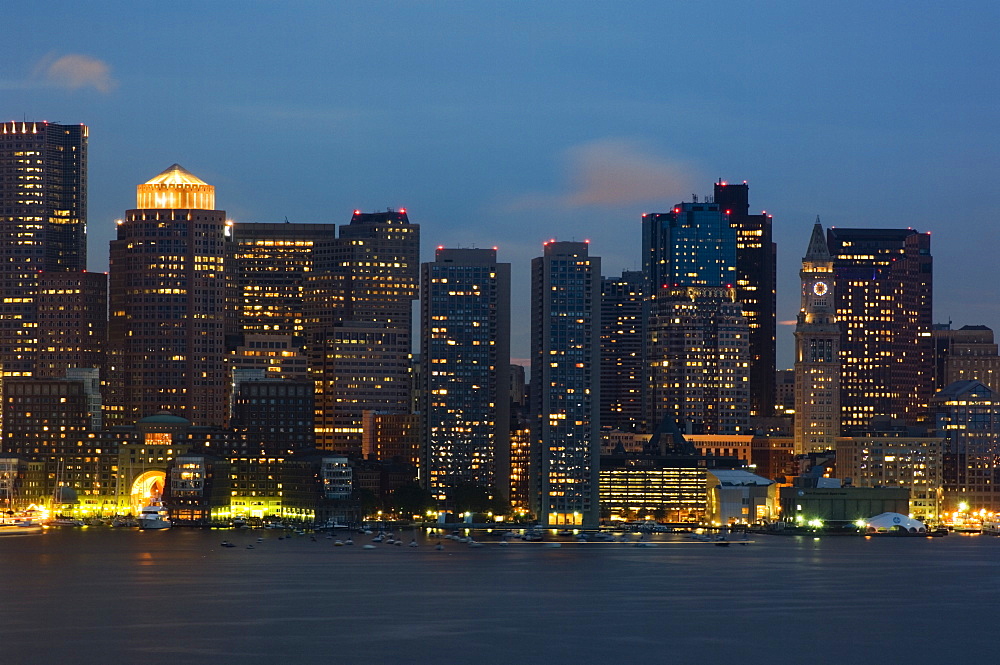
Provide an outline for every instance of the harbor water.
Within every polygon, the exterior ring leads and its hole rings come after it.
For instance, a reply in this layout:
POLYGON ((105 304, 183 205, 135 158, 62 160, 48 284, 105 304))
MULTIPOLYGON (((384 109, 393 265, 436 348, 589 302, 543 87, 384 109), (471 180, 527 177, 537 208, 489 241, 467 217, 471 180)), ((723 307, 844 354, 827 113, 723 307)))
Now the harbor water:
POLYGON ((372 537, 354 534, 354 545, 337 546, 323 535, 286 536, 280 531, 245 530, 62 528, 38 535, 0 538, 3 583, 2 662, 8 665, 61 662, 82 665, 185 663, 545 663, 550 665, 592 663, 910 663, 971 662, 992 656, 1000 580, 1000 537, 952 535, 944 538, 896 538, 756 536, 749 545, 721 547, 672 534, 656 535, 650 548, 627 543, 512 542, 506 546, 484 537, 482 548, 444 539, 442 551, 431 538, 405 531, 402 546, 379 544, 365 550, 372 537))

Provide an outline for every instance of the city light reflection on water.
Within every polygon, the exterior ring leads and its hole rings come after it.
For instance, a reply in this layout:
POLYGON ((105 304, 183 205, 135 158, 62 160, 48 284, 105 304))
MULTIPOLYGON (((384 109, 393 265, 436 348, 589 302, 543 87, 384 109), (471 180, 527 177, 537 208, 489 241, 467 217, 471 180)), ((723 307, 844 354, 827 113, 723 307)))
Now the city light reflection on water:
POLYGON ((1000 539, 985 537, 889 538, 757 536, 749 546, 720 548, 674 536, 658 536, 655 548, 636 548, 624 543, 576 543, 565 539, 561 548, 517 541, 504 548, 489 539, 481 549, 446 540, 443 552, 421 537, 419 546, 361 548, 371 537, 356 536, 355 546, 334 547, 331 540, 252 531, 67 529, 0 540, 0 557, 6 568, 3 663, 73 662, 82 664, 208 662, 274 663, 278 661, 368 663, 491 663, 712 662, 735 658, 745 663, 866 662, 880 645, 892 644, 890 662, 929 663, 987 653, 1000 574, 1000 539), (962 644, 930 639, 939 623, 962 615, 962 644), (228 538, 235 548, 219 547, 228 538))

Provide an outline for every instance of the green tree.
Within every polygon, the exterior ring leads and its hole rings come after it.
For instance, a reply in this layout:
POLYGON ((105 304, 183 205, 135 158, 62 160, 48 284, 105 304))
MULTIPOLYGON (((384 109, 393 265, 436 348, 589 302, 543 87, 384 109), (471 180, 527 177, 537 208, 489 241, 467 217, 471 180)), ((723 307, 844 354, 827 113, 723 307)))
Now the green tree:
POLYGON ((407 484, 394 489, 387 498, 387 503, 390 510, 401 516, 409 517, 418 514, 422 515, 428 510, 434 508, 435 504, 432 494, 428 491, 415 484, 407 484))
POLYGON ((366 488, 355 488, 352 494, 352 499, 358 502, 360 513, 363 517, 374 515, 380 508, 380 502, 377 496, 370 490, 366 488))

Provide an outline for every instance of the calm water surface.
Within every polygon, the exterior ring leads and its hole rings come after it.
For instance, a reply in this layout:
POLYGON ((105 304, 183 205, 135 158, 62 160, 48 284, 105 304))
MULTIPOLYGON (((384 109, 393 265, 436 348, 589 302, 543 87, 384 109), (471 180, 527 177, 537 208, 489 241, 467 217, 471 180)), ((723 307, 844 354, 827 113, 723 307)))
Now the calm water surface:
POLYGON ((590 663, 943 663, 996 662, 1000 579, 1000 539, 983 536, 952 536, 937 539, 758 537, 749 546, 721 548, 666 535, 654 549, 616 543, 566 543, 558 549, 517 541, 475 549, 448 540, 442 552, 423 539, 419 548, 384 546, 363 550, 370 537, 356 537, 354 547, 334 547, 331 540, 297 537, 279 541, 277 532, 176 529, 162 532, 88 528, 51 530, 42 535, 0 538, 4 608, 0 631, 0 663, 148 664, 171 663, 541 663, 556 665, 590 663), (218 546, 226 537, 239 545, 231 550, 218 546))

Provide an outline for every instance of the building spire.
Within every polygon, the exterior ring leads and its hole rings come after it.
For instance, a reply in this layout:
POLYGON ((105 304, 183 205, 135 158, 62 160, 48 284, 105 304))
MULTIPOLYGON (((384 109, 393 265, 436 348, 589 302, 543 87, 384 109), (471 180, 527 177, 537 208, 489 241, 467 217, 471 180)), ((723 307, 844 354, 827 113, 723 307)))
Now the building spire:
POLYGON ((814 226, 806 254, 804 260, 828 260, 831 258, 821 223, 818 214, 814 226))

